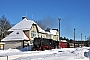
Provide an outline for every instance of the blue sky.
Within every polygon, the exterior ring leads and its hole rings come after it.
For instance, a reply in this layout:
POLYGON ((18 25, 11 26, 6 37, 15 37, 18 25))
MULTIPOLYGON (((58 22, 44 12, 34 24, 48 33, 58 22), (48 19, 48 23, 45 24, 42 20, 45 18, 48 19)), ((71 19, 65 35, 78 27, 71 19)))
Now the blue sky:
POLYGON ((26 11, 27 13, 27 17, 28 19, 32 19, 32 14, 33 16, 33 20, 40 20, 47 19, 48 17, 53 20, 49 20, 46 22, 44 23, 48 23, 46 25, 51 24, 53 25, 49 27, 54 28, 58 28, 58 17, 62 18, 61 19, 60 24, 61 22, 60 28, 61 32, 61 36, 64 37, 66 37, 70 39, 70 38, 73 39, 74 31, 74 27, 76 30, 76 38, 77 40, 81 40, 80 35, 82 32, 82 38, 84 41, 85 37, 86 36, 90 36, 90 25, 89 27, 90 21, 90 0, 0 0, 0 18, 3 15, 5 15, 9 21, 12 23, 10 24, 15 24, 19 22, 20 20, 21 22, 21 17, 26 15, 26 11))

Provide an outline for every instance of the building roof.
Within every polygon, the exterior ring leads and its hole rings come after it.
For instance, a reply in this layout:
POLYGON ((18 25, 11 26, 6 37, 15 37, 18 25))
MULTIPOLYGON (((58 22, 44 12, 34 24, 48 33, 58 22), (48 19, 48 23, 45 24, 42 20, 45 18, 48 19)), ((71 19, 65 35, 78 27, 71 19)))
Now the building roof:
POLYGON ((36 24, 37 28, 39 32, 44 33, 56 35, 56 32, 58 31, 54 30, 50 30, 50 32, 46 32, 37 25, 34 21, 30 20, 28 20, 25 16, 22 20, 10 29, 7 31, 11 31, 22 30, 30 30, 32 25, 32 24, 36 24))
POLYGON ((3 39, 0 41, 19 41, 24 40, 28 40, 30 39, 26 36, 22 30, 16 30, 18 31, 13 31, 13 32, 3 39))
POLYGON ((50 33, 54 35, 56 35, 57 31, 58 30, 50 30, 50 33))
POLYGON ((68 42, 65 40, 59 40, 62 42, 68 42))
POLYGON ((46 32, 48 31, 44 32, 50 35, 57 35, 56 32, 57 34, 57 30, 50 30, 50 32, 46 32))
POLYGON ((30 30, 32 25, 32 24, 36 24, 39 32, 44 32, 42 33, 46 32, 38 26, 34 21, 30 20, 29 20, 26 18, 23 19, 23 20, 18 23, 10 29, 7 31, 11 31, 20 30, 30 30))

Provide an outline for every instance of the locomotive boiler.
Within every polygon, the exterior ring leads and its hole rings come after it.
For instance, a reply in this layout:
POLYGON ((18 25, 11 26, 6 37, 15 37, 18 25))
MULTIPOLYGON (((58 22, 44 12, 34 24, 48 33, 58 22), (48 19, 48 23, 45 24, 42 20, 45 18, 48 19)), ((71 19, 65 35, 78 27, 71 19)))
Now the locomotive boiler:
POLYGON ((55 49, 56 48, 56 44, 54 40, 50 39, 42 38, 34 38, 32 50, 43 50, 41 51, 46 50, 55 49))

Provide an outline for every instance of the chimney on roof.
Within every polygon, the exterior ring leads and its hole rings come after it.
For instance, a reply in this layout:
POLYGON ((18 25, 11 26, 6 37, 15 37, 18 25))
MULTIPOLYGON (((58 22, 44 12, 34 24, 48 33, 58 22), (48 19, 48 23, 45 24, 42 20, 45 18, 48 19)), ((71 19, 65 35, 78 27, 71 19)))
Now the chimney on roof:
POLYGON ((22 16, 22 20, 26 18, 26 16, 22 16))

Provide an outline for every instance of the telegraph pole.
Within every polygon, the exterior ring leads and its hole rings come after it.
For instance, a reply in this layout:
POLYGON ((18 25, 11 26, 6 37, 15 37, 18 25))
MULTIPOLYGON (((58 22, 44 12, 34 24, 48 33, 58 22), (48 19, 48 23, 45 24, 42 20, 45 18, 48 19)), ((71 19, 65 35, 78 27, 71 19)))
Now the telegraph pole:
POLYGON ((75 47, 75 31, 76 29, 74 27, 74 49, 75 47))
POLYGON ((81 48, 82 46, 82 32, 81 34, 81 48))
POLYGON ((85 40, 84 44, 86 47, 86 37, 85 35, 85 40))
POLYGON ((61 18, 58 18, 59 22, 59 46, 58 46, 60 49, 60 22, 61 18))

